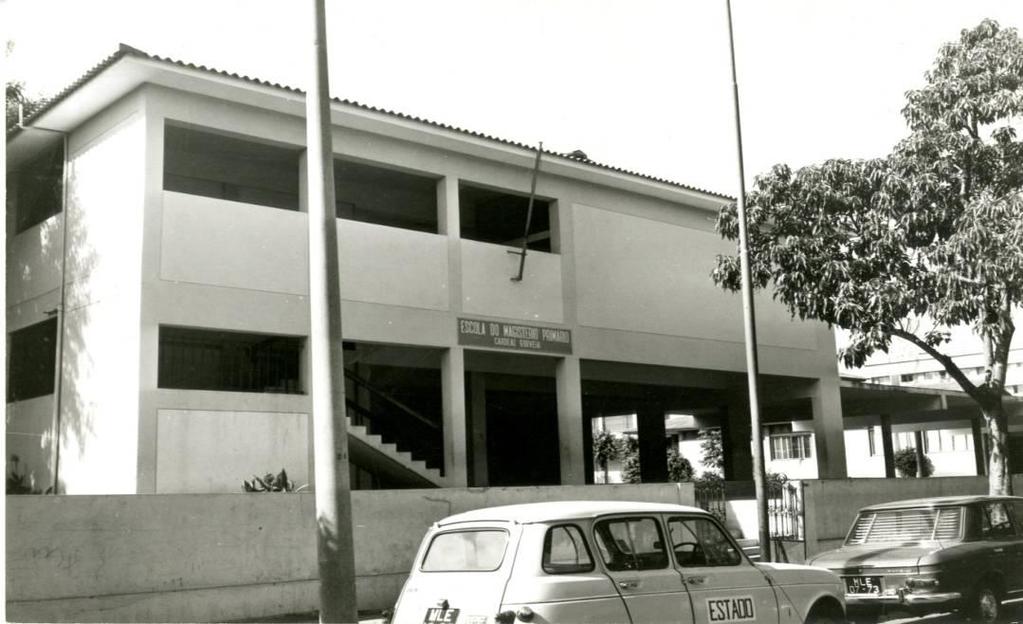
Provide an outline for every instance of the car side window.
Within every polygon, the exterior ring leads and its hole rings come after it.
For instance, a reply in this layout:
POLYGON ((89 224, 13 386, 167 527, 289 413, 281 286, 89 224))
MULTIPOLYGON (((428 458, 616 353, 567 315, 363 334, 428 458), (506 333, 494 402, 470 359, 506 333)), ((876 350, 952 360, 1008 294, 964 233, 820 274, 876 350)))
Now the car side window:
POLYGON ((1016 532, 1017 536, 1023 536, 1023 502, 1018 501, 1013 503, 1013 509, 1016 525, 1016 532))
POLYGON ((742 557, 733 543, 724 533, 717 524, 707 518, 699 517, 691 518, 675 517, 668 520, 668 526, 672 549, 679 564, 684 567, 725 566, 739 565, 742 561, 742 557))
POLYGON ((582 532, 576 525, 560 525, 549 528, 545 536, 542 559, 542 569, 549 574, 565 574, 585 572, 591 572, 594 568, 594 563, 582 532))
POLYGON ((982 538, 994 538, 1014 535, 1014 528, 1007 508, 1004 502, 994 502, 983 505, 983 512, 981 520, 981 534, 982 538))
POLYGON ((646 517, 642 518, 618 518, 600 521, 593 527, 597 549, 609 571, 664 569, 668 566, 668 558, 659 524, 655 518, 646 517))

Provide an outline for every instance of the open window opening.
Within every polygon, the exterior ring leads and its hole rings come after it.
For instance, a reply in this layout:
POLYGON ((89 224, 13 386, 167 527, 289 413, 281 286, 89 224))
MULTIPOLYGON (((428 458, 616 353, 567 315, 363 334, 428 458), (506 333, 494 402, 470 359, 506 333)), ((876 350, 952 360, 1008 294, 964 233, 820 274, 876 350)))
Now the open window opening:
POLYGON ((158 388, 244 392, 296 394, 304 393, 301 377, 301 364, 305 338, 190 328, 162 326, 159 332, 158 388))
POLYGON ((164 190, 291 210, 299 210, 299 149, 283 147, 208 131, 166 124, 164 136, 164 190))
POLYGON ((369 223, 433 233, 438 233, 437 179, 360 163, 335 159, 334 164, 335 193, 337 217, 369 223))
POLYGON ((7 179, 7 188, 8 196, 13 202, 14 216, 13 233, 18 234, 62 211, 64 150, 62 141, 57 141, 55 144, 11 171, 7 179))
POLYGON ((14 402, 52 394, 54 390, 57 324, 56 317, 9 333, 7 401, 14 402))
MULTIPOLYGON (((529 201, 529 196, 462 184, 459 188, 461 238, 521 248, 525 231, 529 201)), ((551 216, 551 202, 535 197, 527 237, 527 249, 548 252, 553 251, 551 216)))

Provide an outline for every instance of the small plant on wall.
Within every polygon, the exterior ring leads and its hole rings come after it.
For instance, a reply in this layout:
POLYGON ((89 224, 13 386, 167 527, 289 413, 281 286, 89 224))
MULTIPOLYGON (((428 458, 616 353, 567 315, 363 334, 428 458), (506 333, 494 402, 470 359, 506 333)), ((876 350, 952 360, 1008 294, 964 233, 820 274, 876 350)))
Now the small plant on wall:
MULTIPOLYGON (((19 471, 20 457, 14 453, 11 457, 12 468, 11 472, 7 474, 6 485, 6 494, 11 495, 37 495, 45 493, 34 486, 35 479, 23 471, 19 471)), ((46 490, 46 494, 52 493, 52 486, 46 490)))
POLYGON ((295 482, 289 479, 285 470, 283 469, 277 474, 267 473, 261 477, 254 475, 251 482, 247 480, 243 482, 243 488, 245 492, 254 492, 258 493, 267 492, 296 492, 305 489, 306 485, 296 486, 295 482))

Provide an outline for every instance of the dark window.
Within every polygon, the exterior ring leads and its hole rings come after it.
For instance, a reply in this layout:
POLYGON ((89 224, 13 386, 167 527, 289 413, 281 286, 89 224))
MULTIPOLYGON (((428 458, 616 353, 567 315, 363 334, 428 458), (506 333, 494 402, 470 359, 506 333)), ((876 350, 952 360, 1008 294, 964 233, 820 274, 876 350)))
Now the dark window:
POLYGON ((292 210, 299 210, 299 149, 282 147, 265 143, 166 124, 164 136, 164 190, 292 210))
POLYGON ((55 146, 14 170, 8 178, 8 196, 13 199, 15 212, 14 227, 14 234, 18 234, 60 212, 62 207, 63 175, 64 155, 62 142, 58 142, 55 146))
POLYGON ((609 571, 660 569, 668 566, 668 557, 666 553, 659 523, 653 518, 622 518, 598 522, 594 528, 597 549, 609 571))
POLYGON ((914 375, 911 373, 907 374, 901 374, 900 377, 900 381, 903 382, 912 382, 914 379, 914 375))
MULTIPOLYGON (((461 185, 459 190, 460 224, 462 238, 517 247, 521 247, 526 225, 529 197, 466 185, 461 185)), ((535 198, 528 233, 528 249, 548 252, 552 251, 552 242, 550 202, 535 198)))
POLYGON ((434 233, 438 231, 437 179, 346 161, 334 160, 336 217, 377 224, 434 233))
POLYGON ((10 333, 9 338, 7 402, 12 402, 52 394, 54 386, 56 351, 57 319, 53 318, 10 333))
POLYGON ((670 518, 668 525, 672 548, 679 565, 693 567, 716 566, 735 566, 741 563, 742 557, 734 544, 715 522, 708 518, 670 518))
POLYGON ((542 558, 542 569, 549 574, 563 574, 589 572, 594 569, 594 564, 582 532, 579 528, 573 525, 562 525, 549 528, 545 537, 542 558))
POLYGON ((158 386, 163 388, 246 392, 299 394, 303 392, 300 376, 301 360, 304 338, 173 327, 160 327, 158 386))

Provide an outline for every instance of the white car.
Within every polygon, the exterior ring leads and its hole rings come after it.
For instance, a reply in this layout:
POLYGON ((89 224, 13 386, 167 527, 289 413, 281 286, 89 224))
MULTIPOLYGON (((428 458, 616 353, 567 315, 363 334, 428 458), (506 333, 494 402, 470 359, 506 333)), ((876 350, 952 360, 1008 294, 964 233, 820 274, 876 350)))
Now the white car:
POLYGON ((644 624, 658 622, 691 623, 792 623, 845 621, 844 588, 838 576, 824 569, 777 563, 752 563, 713 516, 701 509, 681 505, 610 501, 562 501, 487 508, 451 516, 434 524, 424 538, 391 619, 396 624, 484 624, 598 622, 644 624))

